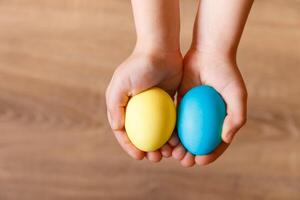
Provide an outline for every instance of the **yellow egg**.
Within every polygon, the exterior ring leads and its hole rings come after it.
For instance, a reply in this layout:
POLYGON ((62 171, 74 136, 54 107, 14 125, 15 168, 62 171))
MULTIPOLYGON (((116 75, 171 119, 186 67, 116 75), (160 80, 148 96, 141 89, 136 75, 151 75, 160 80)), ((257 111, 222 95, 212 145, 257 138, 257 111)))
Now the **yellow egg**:
POLYGON ((175 127, 176 121, 176 111, 174 103, 171 97, 164 90, 155 87, 138 94, 132 97, 129 101, 126 109, 125 126, 126 131, 131 142, 139 149, 147 152, 156 150, 163 146, 168 140, 172 134, 175 127))

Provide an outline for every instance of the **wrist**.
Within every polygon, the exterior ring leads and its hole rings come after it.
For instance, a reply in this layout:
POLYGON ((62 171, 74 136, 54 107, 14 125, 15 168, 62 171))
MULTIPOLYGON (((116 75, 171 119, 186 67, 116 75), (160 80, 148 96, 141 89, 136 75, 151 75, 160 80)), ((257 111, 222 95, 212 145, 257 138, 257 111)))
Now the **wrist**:
POLYGON ((180 51, 176 50, 164 50, 158 49, 160 50, 155 49, 151 49, 135 48, 130 57, 134 59, 137 58, 142 58, 148 60, 148 62, 152 63, 152 64, 148 66, 153 67, 160 67, 176 69, 182 69, 183 59, 183 57, 180 51))
POLYGON ((174 35, 174 33, 166 34, 168 33, 164 33, 158 34, 147 34, 146 35, 138 34, 135 47, 135 50, 141 51, 152 52, 163 52, 161 53, 168 52, 180 52, 180 48, 179 35, 174 35))
POLYGON ((155 41, 157 42, 152 42, 152 40, 137 40, 136 44, 133 51, 134 54, 154 55, 158 55, 162 56, 167 55, 172 55, 176 56, 180 55, 182 58, 179 45, 172 43, 163 42, 155 41))
POLYGON ((228 49, 220 47, 215 47, 203 45, 198 45, 192 44, 192 45, 189 51, 190 54, 196 55, 201 58, 203 59, 212 60, 220 60, 228 62, 236 62, 236 50, 232 49, 228 49))

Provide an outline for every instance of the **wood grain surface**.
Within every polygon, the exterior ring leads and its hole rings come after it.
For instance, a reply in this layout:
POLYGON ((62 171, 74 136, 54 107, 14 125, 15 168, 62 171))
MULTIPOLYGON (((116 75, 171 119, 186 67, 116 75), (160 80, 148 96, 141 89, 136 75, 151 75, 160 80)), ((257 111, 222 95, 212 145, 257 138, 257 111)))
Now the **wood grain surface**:
MULTIPOLYGON (((182 168, 179 163, 171 159, 166 159, 157 165, 145 161, 134 161, 121 150, 108 126, 105 113, 104 91, 115 68, 132 50, 135 38, 130 2, 122 0, 43 0, 0 0, 0 200, 96 200, 117 199, 132 200, 136 199, 213 200, 267 199, 300 200, 300 28, 300 2, 296 0, 261 0, 255 2, 240 45, 238 61, 249 91, 249 112, 248 123, 240 132, 228 151, 215 163, 206 167, 182 168)), ((185 52, 190 43, 192 26, 195 10, 195 1, 187 0, 181 2, 182 30, 182 47, 185 52)))

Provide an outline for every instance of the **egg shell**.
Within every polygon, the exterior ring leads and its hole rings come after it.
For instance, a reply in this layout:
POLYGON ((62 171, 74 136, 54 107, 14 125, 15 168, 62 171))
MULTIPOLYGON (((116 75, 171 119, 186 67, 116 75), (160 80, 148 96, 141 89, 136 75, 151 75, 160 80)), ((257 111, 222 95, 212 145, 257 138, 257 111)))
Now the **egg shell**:
POLYGON ((163 90, 159 88, 155 87, 140 93, 132 97, 129 101, 126 109, 125 124, 125 128, 128 136, 131 142, 140 150, 148 152, 157 150, 165 144, 171 136, 174 130, 176 123, 176 110, 175 105, 171 97, 163 90))
POLYGON ((184 147, 191 153, 195 155, 206 155, 212 152, 222 141, 221 136, 222 128, 225 116, 226 116, 226 106, 224 101, 220 94, 213 88, 207 85, 202 85, 193 88, 186 93, 183 97, 178 108, 177 125, 177 129, 179 138, 184 147))

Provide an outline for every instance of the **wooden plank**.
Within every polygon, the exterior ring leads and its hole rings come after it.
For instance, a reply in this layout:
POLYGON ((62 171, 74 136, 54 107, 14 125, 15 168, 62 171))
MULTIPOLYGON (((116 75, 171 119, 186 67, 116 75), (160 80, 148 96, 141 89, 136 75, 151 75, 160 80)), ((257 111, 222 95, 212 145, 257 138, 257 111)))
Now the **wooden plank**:
MULTIPOLYGON (((108 126, 105 114, 104 92, 115 67, 130 53, 135 40, 130 3, 122 0, 107 1, 59 0, 44 1, 30 0, 25 1, 11 0, 1 0, 0 6, 0 200, 62 199, 84 200, 113 199, 268 199, 300 199, 300 158, 299 154, 300 116, 300 83, 299 79, 300 49, 300 3, 295 0, 268 0, 255 2, 249 21, 241 42, 238 60, 249 90, 249 118, 247 126, 243 128, 229 150, 215 163, 207 167, 182 168, 175 160, 167 159, 158 164, 152 164, 146 161, 137 162, 131 159, 121 150, 108 126)), ((195 1, 182 1, 182 44, 184 51, 189 47, 195 5, 195 1)))

